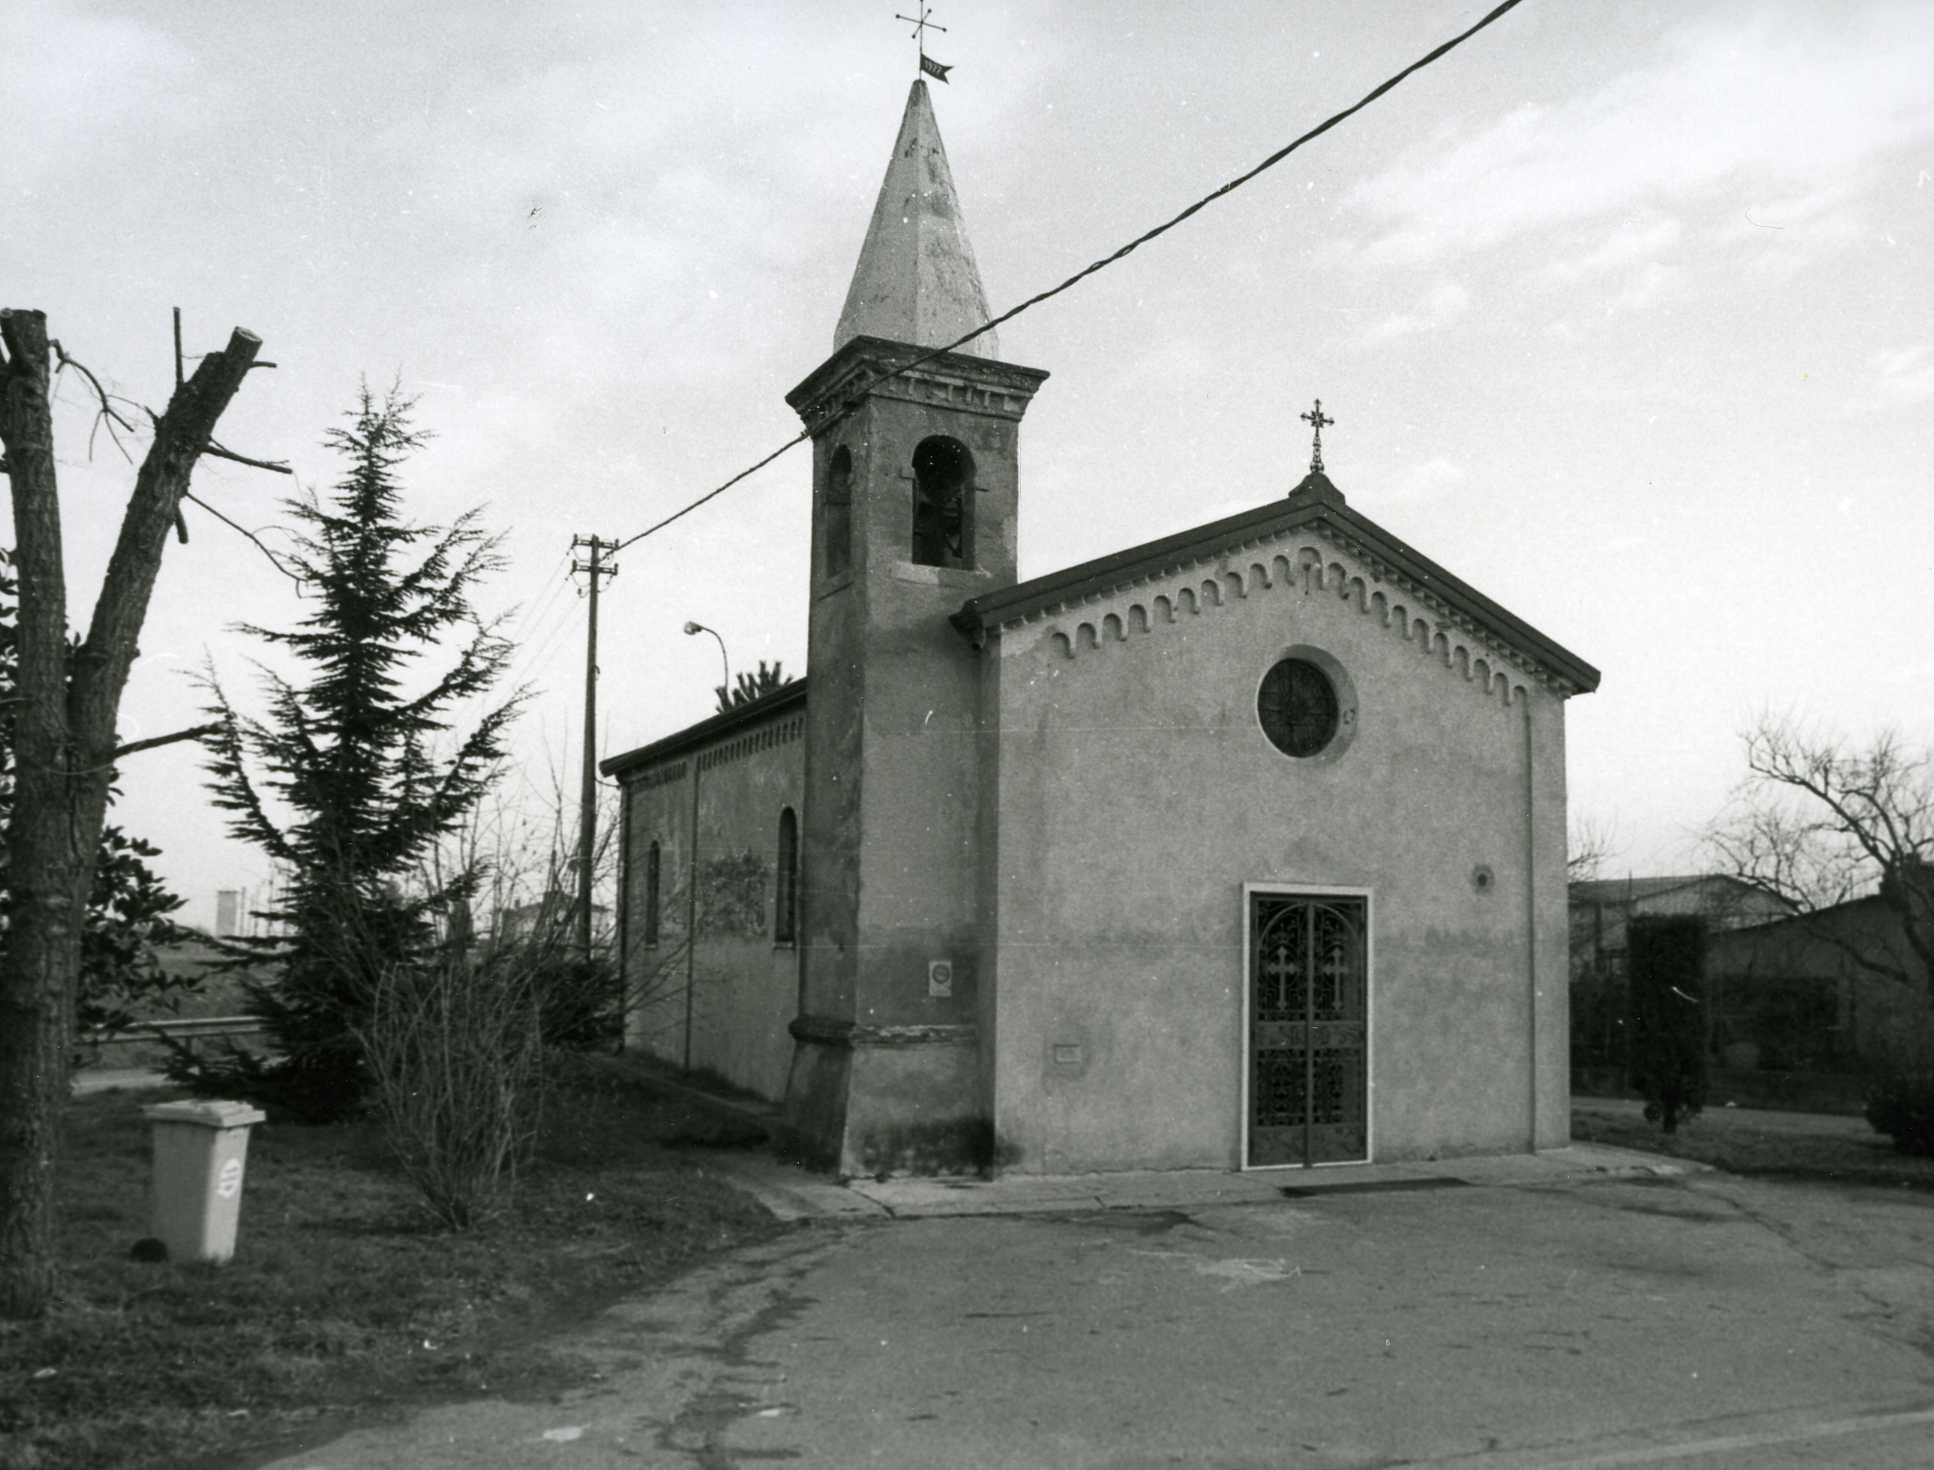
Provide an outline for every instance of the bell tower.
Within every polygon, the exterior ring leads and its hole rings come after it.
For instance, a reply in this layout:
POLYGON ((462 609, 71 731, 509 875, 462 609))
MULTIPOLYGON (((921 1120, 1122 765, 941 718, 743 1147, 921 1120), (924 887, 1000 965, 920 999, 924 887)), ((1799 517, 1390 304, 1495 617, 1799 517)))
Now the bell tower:
POLYGON ((813 498, 800 938, 800 1002, 786 1110, 799 1139, 842 1174, 966 1169, 985 1163, 992 1143, 977 1027, 980 764, 983 758, 979 656, 948 621, 963 602, 1016 580, 1019 422, 1046 373, 998 361, 991 331, 953 352, 932 353, 990 317, 925 84, 915 80, 829 356, 787 399, 813 435, 813 498))

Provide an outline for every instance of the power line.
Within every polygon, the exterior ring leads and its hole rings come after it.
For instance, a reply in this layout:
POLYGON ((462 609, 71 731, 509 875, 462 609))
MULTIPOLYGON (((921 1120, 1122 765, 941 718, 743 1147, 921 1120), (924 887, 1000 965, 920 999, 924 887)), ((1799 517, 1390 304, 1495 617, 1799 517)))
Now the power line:
POLYGON ((540 623, 563 588, 571 584, 568 567, 573 555, 567 551, 550 569, 543 580, 548 586, 526 616, 521 613, 519 619, 533 629, 540 623))
POLYGON ((951 342, 931 350, 859 386, 839 409, 817 424, 809 426, 770 453, 670 515, 610 548, 619 552, 679 520, 769 464, 849 410, 857 400, 875 388, 969 342, 1104 269, 1195 215, 1209 204, 1242 187, 1308 143, 1359 112, 1417 72, 1429 66, 1515 8, 1522 0, 1503 0, 1477 22, 1380 83, 1351 106, 1337 112, 1241 174, 1208 193, 1173 216, 1056 285, 1030 297, 951 342))
POLYGON ((571 554, 566 552, 550 573, 550 588, 538 601, 528 618, 519 617, 516 636, 519 650, 506 669, 505 681, 513 683, 533 664, 540 644, 546 648, 560 630, 574 623, 575 619, 569 615, 573 604, 559 599, 562 591, 573 585, 569 569, 571 554))
POLYGON ((560 608, 562 614, 541 641, 525 645, 525 651, 514 661, 510 672, 523 681, 541 678, 553 655, 565 638, 575 627, 575 603, 561 603, 560 608))

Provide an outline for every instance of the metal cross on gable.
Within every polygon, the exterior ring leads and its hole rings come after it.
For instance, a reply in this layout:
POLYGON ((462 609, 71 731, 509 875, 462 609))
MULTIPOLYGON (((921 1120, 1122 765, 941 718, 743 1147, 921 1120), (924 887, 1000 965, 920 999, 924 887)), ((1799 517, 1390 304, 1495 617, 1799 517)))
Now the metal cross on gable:
POLYGON ((1313 447, 1310 467, 1311 473, 1322 473, 1324 469, 1321 448, 1321 431, 1323 427, 1334 425, 1335 419, 1323 415, 1320 398, 1315 400, 1313 410, 1300 415, 1302 421, 1310 423, 1314 431, 1313 447))

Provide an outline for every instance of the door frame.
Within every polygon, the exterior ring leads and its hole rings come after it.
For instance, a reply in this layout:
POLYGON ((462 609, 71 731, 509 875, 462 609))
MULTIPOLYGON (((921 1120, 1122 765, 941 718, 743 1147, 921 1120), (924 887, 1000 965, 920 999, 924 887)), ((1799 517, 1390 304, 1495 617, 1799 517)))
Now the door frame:
POLYGON ((1237 992, 1240 1014, 1238 1064, 1240 1095, 1238 1170, 1243 1172, 1309 1168, 1303 1163, 1249 1164, 1251 1068, 1250 1043, 1253 932, 1251 926, 1252 896, 1256 894, 1319 898, 1338 897, 1360 898, 1364 901, 1365 1153, 1361 1159, 1320 1161, 1312 1167, 1355 1167, 1372 1162, 1376 1158, 1375 981, 1374 944, 1375 897, 1373 888, 1273 881, 1241 884, 1241 970, 1237 992))

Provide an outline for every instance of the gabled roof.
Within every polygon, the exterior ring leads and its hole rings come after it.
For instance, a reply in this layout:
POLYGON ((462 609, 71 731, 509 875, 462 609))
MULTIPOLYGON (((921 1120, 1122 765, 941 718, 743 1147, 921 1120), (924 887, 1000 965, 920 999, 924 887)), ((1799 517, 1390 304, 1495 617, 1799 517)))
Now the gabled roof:
POLYGON ((1417 585, 1450 609, 1582 693, 1597 689, 1599 671, 1361 514, 1348 507, 1341 492, 1320 472, 1312 472, 1284 499, 968 600, 951 619, 964 634, 977 638, 1064 605, 1075 604, 1194 563, 1215 559, 1231 550, 1319 524, 1331 527, 1373 563, 1417 585))
POLYGON ((1735 877, 1721 874, 1695 874, 1624 878, 1578 880, 1568 884, 1569 898, 1575 902, 1600 903, 1618 903, 1642 901, 1680 890, 1705 884, 1728 884, 1743 888, 1751 887, 1735 877))
POLYGON ((761 697, 717 714, 644 746, 607 758, 599 764, 598 770, 605 776, 618 775, 711 742, 735 731, 805 702, 808 679, 802 676, 761 697))
POLYGON ((1869 893, 1818 908, 1801 910, 1795 906, 1792 912, 1740 925, 1726 932, 1748 938, 1762 935, 1781 926, 1802 930, 1809 926, 1834 924, 1846 917, 1868 911, 1890 913, 1895 912, 1880 893, 1869 893))
POLYGON ((1739 882, 1739 878, 1730 878, 1718 872, 1687 872, 1661 878, 1583 878, 1566 886, 1574 903, 1628 903, 1665 894, 1677 894, 1681 888, 1692 888, 1710 882, 1739 882))
MULTIPOLYGON (((900 128, 836 331, 834 349, 861 335, 925 347, 942 347, 988 320, 991 315, 962 217, 950 170, 924 81, 913 81, 900 128)), ((991 359, 999 355, 994 332, 987 332, 957 350, 991 359)))

